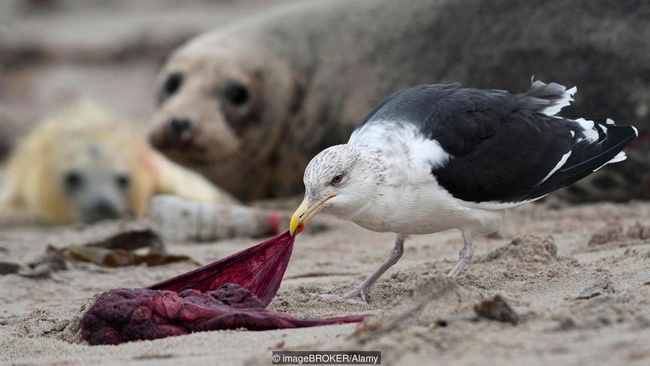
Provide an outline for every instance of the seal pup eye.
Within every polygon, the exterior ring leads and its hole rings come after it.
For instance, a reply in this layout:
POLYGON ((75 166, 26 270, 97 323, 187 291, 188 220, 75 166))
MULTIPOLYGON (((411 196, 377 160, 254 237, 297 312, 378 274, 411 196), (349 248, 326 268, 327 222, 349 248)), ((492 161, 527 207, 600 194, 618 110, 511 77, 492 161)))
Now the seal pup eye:
POLYGON ((82 187, 84 183, 84 180, 82 176, 79 172, 75 171, 72 171, 67 173, 64 177, 64 185, 66 189, 71 191, 76 190, 82 187))
POLYGON ((249 93, 245 86, 238 82, 230 82, 226 87, 224 91, 224 95, 226 99, 234 105, 239 106, 245 103, 249 98, 249 93))
POLYGON ((124 190, 125 189, 129 188, 130 184, 130 177, 124 174, 120 174, 122 175, 117 175, 115 179, 116 179, 116 183, 119 188, 124 190))
POLYGON ((343 176, 342 174, 338 174, 332 179, 331 184, 334 185, 341 183, 342 179, 343 181, 343 176))

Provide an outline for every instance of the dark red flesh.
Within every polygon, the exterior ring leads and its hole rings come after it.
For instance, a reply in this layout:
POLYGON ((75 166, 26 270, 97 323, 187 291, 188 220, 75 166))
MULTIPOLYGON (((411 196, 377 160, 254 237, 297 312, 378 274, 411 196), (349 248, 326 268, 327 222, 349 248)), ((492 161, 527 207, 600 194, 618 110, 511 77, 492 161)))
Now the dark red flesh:
POLYGON ((291 236, 288 231, 283 234, 259 244, 197 269, 147 287, 153 290, 165 290, 179 292, 186 289, 192 289, 204 292, 216 290, 225 283, 235 283, 250 291, 261 300, 264 307, 268 305, 278 290, 283 276, 285 272, 292 252, 295 236, 291 236))
POLYGON ((359 322, 369 315, 357 315, 325 319, 300 319, 265 309, 278 290, 292 251, 295 237, 287 232, 277 237, 213 263, 143 289, 114 289, 96 296, 92 306, 83 316, 81 322, 82 338, 92 345, 120 343, 137 340, 155 339, 201 331, 243 328, 249 330, 261 330, 295 328, 344 323, 359 322))
POLYGON ((264 309, 262 302, 249 291, 236 284, 224 284, 215 291, 201 292, 189 289, 178 292, 143 289, 114 289, 99 295, 95 300, 94 304, 82 318, 82 338, 92 345, 115 344, 137 340, 148 340, 203 331, 244 328, 248 330, 262 330, 296 328, 343 323, 360 322, 368 315, 361 315, 324 319, 302 319, 264 309))

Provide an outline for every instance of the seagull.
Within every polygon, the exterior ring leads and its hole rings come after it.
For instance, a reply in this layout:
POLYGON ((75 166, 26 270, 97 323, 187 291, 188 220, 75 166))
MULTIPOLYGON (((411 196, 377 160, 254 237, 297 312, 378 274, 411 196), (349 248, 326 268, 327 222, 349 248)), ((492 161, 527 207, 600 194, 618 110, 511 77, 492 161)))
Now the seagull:
POLYGON ((488 234, 498 230, 504 218, 506 209, 537 200, 556 190, 578 181, 605 165, 625 160, 624 148, 639 135, 633 126, 617 126, 609 119, 600 123, 581 118, 573 120, 555 116, 561 109, 570 104, 577 89, 531 80, 531 86, 525 93, 513 94, 503 90, 461 88, 459 83, 449 84, 422 85, 396 93, 375 107, 355 129, 347 143, 327 148, 311 160, 304 173, 305 197, 290 221, 290 233, 296 236, 316 214, 322 211, 353 222, 369 230, 396 233, 395 244, 387 260, 361 284, 345 295, 321 294, 324 299, 366 303, 371 286, 403 255, 405 241, 412 235, 435 233, 450 229, 459 229, 465 242, 458 259, 448 275, 454 277, 468 264, 474 254, 473 239, 476 234, 488 234))

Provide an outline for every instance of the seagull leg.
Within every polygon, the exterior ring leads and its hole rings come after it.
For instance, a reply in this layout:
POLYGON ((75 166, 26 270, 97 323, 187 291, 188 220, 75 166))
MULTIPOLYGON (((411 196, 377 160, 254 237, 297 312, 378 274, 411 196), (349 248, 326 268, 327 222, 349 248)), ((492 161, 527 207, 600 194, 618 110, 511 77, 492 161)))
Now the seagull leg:
POLYGON ((455 277, 469 262, 473 258, 474 250, 472 240, 473 235, 466 231, 463 231, 464 246, 459 254, 459 258, 455 265, 452 269, 448 274, 449 277, 455 277))
POLYGON ((354 303, 367 303, 367 296, 373 284, 392 266, 397 263, 403 254, 404 250, 404 243, 407 237, 406 235, 398 234, 397 233, 394 247, 391 251, 388 259, 372 274, 358 286, 346 294, 341 296, 332 294, 323 294, 319 296, 326 300, 342 300, 354 303))

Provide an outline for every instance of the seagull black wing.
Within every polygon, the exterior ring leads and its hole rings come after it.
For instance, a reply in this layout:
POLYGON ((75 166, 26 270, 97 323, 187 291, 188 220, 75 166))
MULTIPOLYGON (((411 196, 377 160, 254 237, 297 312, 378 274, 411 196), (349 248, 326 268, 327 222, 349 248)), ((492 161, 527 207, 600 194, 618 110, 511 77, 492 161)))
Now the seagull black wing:
POLYGON ((449 157, 443 163, 431 165, 431 172, 440 184, 455 197, 466 201, 480 203, 516 203, 536 199, 585 177, 609 162, 616 162, 625 159, 622 149, 636 137, 636 129, 628 126, 614 126, 610 120, 604 125, 585 120, 568 120, 551 116, 570 102, 575 89, 568 90, 559 84, 545 84, 536 80, 527 93, 515 95, 503 91, 460 88, 458 84, 444 85, 423 85, 393 95, 373 110, 355 130, 353 137, 369 131, 370 126, 382 126, 383 131, 389 132, 388 124, 395 128, 409 126, 416 129, 423 139, 435 140, 449 157))

